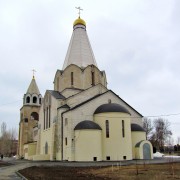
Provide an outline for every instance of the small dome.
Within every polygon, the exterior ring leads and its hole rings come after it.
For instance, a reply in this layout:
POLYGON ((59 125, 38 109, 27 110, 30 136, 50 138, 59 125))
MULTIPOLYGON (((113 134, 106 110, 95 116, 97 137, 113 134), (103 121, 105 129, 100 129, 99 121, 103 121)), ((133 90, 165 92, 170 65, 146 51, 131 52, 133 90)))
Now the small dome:
POLYGON ((75 130, 89 129, 93 129, 102 130, 100 126, 94 122, 89 120, 85 120, 81 122, 76 125, 74 129, 75 130))
POLYGON ((80 24, 86 26, 86 22, 82 19, 80 17, 74 21, 73 26, 80 24))
POLYGON ((141 131, 145 132, 144 128, 137 124, 131 124, 131 131, 141 131))
POLYGON ((118 104, 114 103, 107 103, 109 104, 104 104, 100 106, 95 110, 94 114, 97 114, 107 112, 120 112, 127 113, 131 115, 128 110, 124 107, 118 104))

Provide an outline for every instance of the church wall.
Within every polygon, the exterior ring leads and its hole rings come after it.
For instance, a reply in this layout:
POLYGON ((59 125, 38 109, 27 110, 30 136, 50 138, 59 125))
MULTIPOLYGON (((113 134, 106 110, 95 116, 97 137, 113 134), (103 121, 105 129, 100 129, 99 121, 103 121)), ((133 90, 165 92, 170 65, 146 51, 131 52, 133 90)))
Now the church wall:
POLYGON ((100 83, 106 87, 107 84, 106 79, 105 73, 101 73, 101 71, 96 67, 92 65, 92 66, 90 65, 84 69, 82 69, 79 67, 75 65, 71 64, 62 72, 62 74, 61 75, 60 71, 57 71, 54 81, 54 84, 55 90, 62 91, 67 88, 74 88, 83 89, 87 89, 91 87, 100 83))
POLYGON ((132 143, 131 138, 130 119, 130 115, 126 113, 108 112, 110 113, 105 113, 95 114, 94 117, 96 123, 99 124, 102 129, 102 160, 114 160, 112 161, 121 160, 131 160, 132 158, 132 143), (108 121, 109 127, 109 132, 107 135, 106 126, 106 121, 108 121), (124 121, 124 136, 123 133, 123 128, 122 121, 124 121))
MULTIPOLYGON (((56 133, 55 131, 55 127, 57 119, 57 108, 59 105, 61 101, 54 98, 50 93, 46 93, 44 100, 45 98, 45 100, 43 105, 41 109, 40 122, 41 125, 39 126, 41 127, 39 139, 40 141, 39 149, 40 147, 40 153, 38 154, 49 154, 50 160, 54 160, 56 157, 55 147, 54 147, 56 139, 55 138, 56 133), (47 115, 45 112, 45 119, 44 116, 44 109, 48 108, 47 107, 49 108, 48 113, 48 127, 44 126, 44 118, 46 121, 46 117, 47 115), (45 148, 47 142, 48 148, 48 149, 45 153, 45 148), (49 125, 49 121, 50 119, 50 123, 49 125), (49 114, 50 112, 50 116, 49 114), (50 128, 49 126, 50 124, 50 128)), ((43 158, 42 156, 39 158, 43 158)), ((48 158, 45 156, 44 156, 44 157, 48 158)))
POLYGON ((101 130, 85 129, 83 130, 75 130, 75 161, 101 161, 102 159, 102 153, 101 136, 101 130), (96 160, 94 159, 95 157, 96 159, 96 160))
POLYGON ((99 83, 106 87, 106 83, 104 83, 104 73, 103 76, 99 69, 95 66, 93 66, 89 65, 89 66, 85 68, 83 75, 83 89, 86 89, 92 86, 99 84, 99 83), (94 77, 94 78, 92 77, 93 75, 94 77))
MULTIPOLYGON (((64 152, 64 142, 66 137, 71 139, 71 131, 70 129, 67 133, 67 130, 65 126, 68 126, 66 125, 65 125, 65 121, 67 117, 67 116, 62 115, 63 112, 67 110, 67 108, 59 108, 57 113, 58 113, 56 125, 56 131, 57 129, 56 133, 55 138, 56 136, 55 140, 56 156, 56 160, 62 160, 62 152, 64 152), (62 122, 63 124, 63 130, 62 127, 62 122), (68 136, 66 135, 69 134, 68 136), (63 143, 62 141, 63 138, 63 143)), ((67 119, 68 125, 69 127, 70 121, 69 123, 69 119, 67 119)), ((70 144, 70 142, 68 138, 68 147, 70 144)), ((64 157, 63 155, 63 159, 65 159, 64 157)))
POLYGON ((53 83, 54 83, 54 89, 55 91, 59 91, 59 80, 60 74, 61 76, 60 70, 57 70, 55 75, 53 83))
POLYGON ((36 154, 40 154, 41 142, 41 132, 43 129, 44 114, 43 113, 43 104, 40 108, 39 112, 39 116, 38 129, 37 141, 36 154))
POLYGON ((82 72, 81 70, 78 66, 74 65, 72 65, 68 66, 63 72, 62 75, 58 76, 59 78, 59 90, 60 92, 67 88, 77 88, 82 89, 82 74, 81 76, 82 72), (71 72, 73 72, 73 83, 71 80, 71 72))
POLYGON ((71 112, 68 116, 68 114, 64 114, 63 117, 63 128, 64 126, 63 131, 63 150, 64 154, 63 156, 64 160, 73 161, 74 159, 74 138, 75 140, 74 134, 74 130, 73 126, 74 127, 73 123, 74 123, 72 119, 71 112))
POLYGON ((82 102, 83 102, 97 95, 107 91, 107 89, 103 86, 100 84, 97 85, 86 90, 78 94, 67 99, 66 102, 71 108, 81 103, 82 102))
POLYGON ((136 157, 136 155, 134 154, 136 154, 135 150, 136 152, 135 148, 136 144, 143 140, 146 140, 146 133, 142 131, 133 131, 131 132, 132 136, 131 134, 132 138, 132 149, 133 159, 137 158, 136 157))

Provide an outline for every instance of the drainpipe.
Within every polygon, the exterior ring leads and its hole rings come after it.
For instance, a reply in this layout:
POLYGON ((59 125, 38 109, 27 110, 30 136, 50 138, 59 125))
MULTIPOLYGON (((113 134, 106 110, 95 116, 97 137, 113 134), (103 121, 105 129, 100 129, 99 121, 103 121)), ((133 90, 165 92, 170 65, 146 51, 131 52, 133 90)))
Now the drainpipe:
POLYGON ((61 159, 63 162, 63 113, 61 113, 61 159))

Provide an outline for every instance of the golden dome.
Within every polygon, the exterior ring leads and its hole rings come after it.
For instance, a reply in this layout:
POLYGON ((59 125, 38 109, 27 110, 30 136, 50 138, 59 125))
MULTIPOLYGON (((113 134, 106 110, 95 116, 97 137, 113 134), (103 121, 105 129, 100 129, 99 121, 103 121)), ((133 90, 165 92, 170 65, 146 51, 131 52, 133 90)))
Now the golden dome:
POLYGON ((76 24, 80 24, 86 26, 86 22, 82 19, 80 17, 74 21, 73 26, 78 25, 76 24))

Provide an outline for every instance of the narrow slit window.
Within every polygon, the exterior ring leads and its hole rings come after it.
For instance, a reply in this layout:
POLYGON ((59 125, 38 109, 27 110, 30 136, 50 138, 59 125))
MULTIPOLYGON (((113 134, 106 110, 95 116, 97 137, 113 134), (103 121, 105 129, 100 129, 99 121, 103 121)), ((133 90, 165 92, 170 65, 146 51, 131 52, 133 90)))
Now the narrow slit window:
POLYGON ((50 123, 51 117, 50 119, 51 115, 51 107, 49 105, 49 127, 50 129, 51 121, 50 123))
POLYGON ((106 138, 109 138, 109 122, 110 121, 106 120, 106 138))
POLYGON ((95 85, 95 81, 94 72, 91 72, 92 80, 92 86, 94 86, 95 85))
POLYGON ((44 131, 45 129, 45 108, 44 110, 44 131))
POLYGON ((125 131, 124 120, 122 120, 122 137, 125 137, 125 131))
POLYGON ((48 127, 48 106, 46 109, 46 130, 48 127))
POLYGON ((71 84, 73 87, 74 83, 74 76, 72 71, 71 73, 71 84))
POLYGON ((65 139, 65 145, 67 145, 67 136, 65 139))

